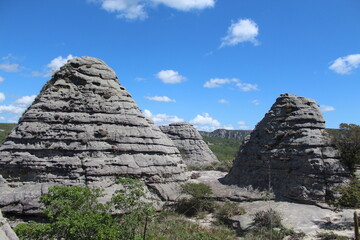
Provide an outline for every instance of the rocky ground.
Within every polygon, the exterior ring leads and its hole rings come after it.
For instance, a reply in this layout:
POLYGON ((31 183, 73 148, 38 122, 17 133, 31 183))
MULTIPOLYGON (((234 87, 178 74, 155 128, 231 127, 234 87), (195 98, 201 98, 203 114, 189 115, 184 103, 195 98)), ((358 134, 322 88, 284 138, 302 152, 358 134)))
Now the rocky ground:
MULTIPOLYGON (((235 185, 225 185, 221 183, 222 179, 227 173, 215 171, 194 171, 188 173, 191 178, 190 182, 207 184, 212 188, 214 196, 217 200, 224 201, 230 201, 237 202, 239 206, 245 209, 246 213, 242 215, 232 217, 233 226, 240 232, 244 231, 250 227, 254 213, 264 210, 272 209, 280 213, 283 225, 298 232, 303 232, 307 235, 304 239, 316 239, 317 233, 326 232, 333 232, 339 235, 351 238, 354 234, 353 215, 355 211, 360 211, 360 209, 336 209, 331 206, 324 204, 315 205, 311 204, 304 204, 286 201, 276 201, 269 198, 267 193, 247 188, 242 188, 235 185)), ((211 215, 206 219, 199 222, 204 223, 208 225, 211 220, 211 215)))

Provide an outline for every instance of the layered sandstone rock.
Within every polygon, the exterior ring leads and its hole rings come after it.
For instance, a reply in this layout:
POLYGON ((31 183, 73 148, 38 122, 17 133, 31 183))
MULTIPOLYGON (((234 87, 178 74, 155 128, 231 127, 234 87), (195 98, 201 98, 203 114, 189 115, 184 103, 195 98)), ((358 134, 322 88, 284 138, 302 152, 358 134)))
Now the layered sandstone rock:
POLYGON ((7 221, 2 215, 1 210, 0 212, 0 239, 3 240, 19 240, 19 239, 15 233, 12 229, 7 221))
POLYGON ((29 213, 38 210, 37 199, 49 186, 57 184, 64 185, 85 185, 104 188, 108 195, 116 189, 114 182, 118 176, 128 175, 140 178, 144 181, 152 194, 163 200, 170 200, 176 197, 175 191, 179 182, 186 181, 185 168, 178 150, 170 139, 156 126, 143 115, 129 93, 119 83, 114 71, 99 59, 88 57, 71 59, 63 66, 43 88, 34 102, 26 111, 15 128, 0 147, 0 174, 7 183, 0 184, 0 205, 6 211, 29 213))
POLYGON ((183 122, 181 123, 173 123, 167 126, 160 126, 160 129, 173 141, 175 145, 179 150, 185 163, 189 166, 203 166, 210 165, 213 163, 217 163, 218 161, 216 157, 209 148, 207 144, 203 141, 202 137, 194 126, 188 123, 183 122))
POLYGON ((318 106, 314 100, 287 94, 283 94, 276 101, 264 118, 259 122, 247 141, 240 150, 232 168, 224 180, 229 183, 235 183, 241 186, 246 186, 250 185, 261 190, 266 190, 270 186, 277 197, 309 201, 323 201, 334 197, 333 187, 348 181, 349 173, 340 161, 338 152, 330 144, 330 140, 325 130, 325 122, 318 106))

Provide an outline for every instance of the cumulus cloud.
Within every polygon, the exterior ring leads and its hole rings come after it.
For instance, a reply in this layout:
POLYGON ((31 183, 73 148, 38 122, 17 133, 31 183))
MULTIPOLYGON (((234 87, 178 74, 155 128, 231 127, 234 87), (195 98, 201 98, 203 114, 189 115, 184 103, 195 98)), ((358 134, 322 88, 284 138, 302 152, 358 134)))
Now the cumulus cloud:
POLYGON ((215 0, 151 0, 155 3, 161 3, 171 8, 174 8, 178 10, 185 11, 195 10, 195 9, 199 10, 207 8, 214 7, 215 3, 215 0))
POLYGON ((149 100, 163 102, 176 102, 176 100, 174 99, 172 99, 166 96, 156 96, 152 97, 146 96, 143 98, 145 98, 149 100))
POLYGON ((219 100, 218 101, 218 102, 224 104, 229 103, 229 101, 225 99, 221 99, 219 100))
POLYGON ((24 107, 12 105, 0 105, 0 113, 5 113, 22 114, 25 110, 26 108, 24 107))
POLYGON ((160 114, 154 114, 149 110, 145 109, 143 112, 144 115, 152 120, 157 125, 167 125, 171 123, 180 122, 184 122, 184 119, 177 116, 173 116, 165 114, 166 113, 160 114))
POLYGON ((243 42, 250 42, 254 44, 254 45, 258 45, 258 42, 256 38, 257 37, 259 33, 259 29, 256 23, 250 19, 241 19, 236 22, 231 24, 229 28, 226 36, 222 38, 222 42, 221 43, 220 48, 227 46, 233 46, 243 42))
POLYGON ((185 77, 181 75, 176 71, 172 70, 162 70, 156 74, 157 78, 159 78, 162 82, 172 84, 180 83, 186 80, 186 77, 185 77))
POLYGON ((0 91, 0 102, 1 102, 5 100, 5 96, 3 92, 2 94, 0 91))
POLYGON ((320 108, 322 112, 326 112, 335 111, 335 108, 332 106, 324 105, 320 105, 320 108))
POLYGON ((258 90, 258 88, 257 84, 241 83, 237 83, 236 86, 238 87, 243 91, 254 91, 258 90))
POLYGON ((231 83, 236 82, 234 83, 239 82, 239 79, 234 78, 230 79, 226 78, 212 78, 203 85, 204 87, 209 88, 217 88, 222 86, 222 85, 231 83))
POLYGON ((248 124, 244 121, 238 121, 237 124, 239 125, 239 129, 244 130, 250 129, 249 128, 248 124))
POLYGON ((260 103, 260 101, 256 99, 251 101, 254 105, 259 105, 260 103))
POLYGON ((47 77, 51 76, 51 75, 62 67, 67 61, 76 57, 71 54, 70 54, 65 58, 64 58, 61 56, 59 56, 55 58, 46 66, 47 70, 44 76, 47 77))
POLYGON ((222 85, 234 83, 240 90, 245 91, 252 91, 259 90, 257 85, 256 84, 242 83, 240 79, 234 78, 214 78, 204 83, 206 84, 202 85, 207 88, 218 88, 222 86, 222 85))
POLYGON ((117 18, 123 18, 129 20, 143 20, 148 18, 147 9, 157 5, 162 4, 168 7, 182 11, 201 10, 207 8, 214 7, 215 3, 215 0, 87 0, 93 2, 97 2, 101 4, 101 8, 111 13, 115 13, 117 18))
POLYGON ((213 131, 216 129, 222 128, 220 122, 212 117, 207 113, 204 113, 200 115, 199 114, 193 119, 189 122, 192 124, 199 130, 208 131, 213 131))
POLYGON ((232 124, 228 124, 226 125, 225 125, 221 128, 228 130, 234 130, 234 128, 232 124))
POLYGON ((0 64, 0 69, 5 71, 6 72, 16 72, 20 71, 20 65, 18 64, 12 63, 14 64, 8 63, 4 63, 0 64))
MULTIPOLYGON (((20 116, 19 115, 23 113, 26 109, 33 101, 36 97, 36 95, 31 95, 33 96, 25 96, 21 97, 10 105, 0 105, 0 113, 1 113, 15 114, 16 115, 11 117, 14 119, 16 119, 20 116)), ((0 97, 1 99, 1 95, 0 93, 0 97)))
POLYGON ((350 74, 352 71, 360 66, 360 54, 351 54, 353 55, 348 55, 344 57, 337 58, 330 66, 329 69, 339 74, 350 74))
POLYGON ((4 78, 0 76, 0 83, 4 81, 5 79, 4 78))
POLYGON ((21 106, 27 106, 31 104, 35 99, 37 95, 32 95, 30 96, 24 96, 15 101, 15 104, 21 106))

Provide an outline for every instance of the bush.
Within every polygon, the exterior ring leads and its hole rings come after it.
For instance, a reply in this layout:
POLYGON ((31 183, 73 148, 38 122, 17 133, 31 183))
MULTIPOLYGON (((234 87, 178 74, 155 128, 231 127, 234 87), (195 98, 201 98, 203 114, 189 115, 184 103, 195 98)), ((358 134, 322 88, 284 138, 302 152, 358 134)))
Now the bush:
POLYGON ((211 212, 215 209, 216 205, 215 201, 211 198, 212 192, 210 187, 202 183, 198 184, 194 183, 187 183, 182 185, 182 192, 185 194, 190 195, 190 198, 182 198, 175 206, 175 211, 179 213, 190 217, 198 214, 201 212, 211 212))
POLYGON ((341 156, 341 160, 348 166, 351 171, 354 171, 357 164, 360 164, 360 126, 355 124, 349 124, 341 123, 339 131, 333 131, 332 134, 334 143, 340 152, 341 156))
POLYGON ((49 188, 49 193, 41 197, 39 201, 45 205, 44 212, 48 218, 49 222, 45 224, 40 224, 32 222, 24 224, 20 224, 14 229, 20 239, 32 240, 39 239, 94 240, 110 240, 135 239, 141 234, 140 229, 144 222, 151 215, 152 209, 150 205, 141 201, 140 198, 144 196, 143 187, 139 180, 122 178, 118 181, 125 188, 116 192, 111 201, 104 204, 98 202, 98 198, 103 196, 102 191, 98 189, 91 189, 87 187, 75 186, 68 187, 56 186, 49 188), (119 215, 111 214, 113 208, 119 211, 123 214, 119 215))
POLYGON ((215 217, 222 223, 223 223, 227 224, 230 217, 237 215, 241 215, 246 213, 244 209, 240 207, 239 207, 237 203, 228 202, 219 207, 218 208, 215 212, 215 217))
POLYGON ((252 228, 244 237, 245 240, 266 240, 270 239, 275 240, 280 240, 284 239, 293 240, 300 240, 306 235, 302 232, 298 233, 291 229, 288 229, 283 226, 281 222, 281 217, 278 212, 277 212, 272 209, 265 211, 260 211, 255 214, 253 220, 252 228))
POLYGON ((255 214, 253 220, 253 226, 258 227, 262 227, 270 229, 271 228, 282 228, 281 217, 278 212, 277 212, 272 209, 270 209, 266 211, 260 211, 256 213, 255 214))
POLYGON ((330 233, 318 233, 317 236, 319 240, 348 240, 349 238, 342 236, 340 236, 332 232, 330 233))
POLYGON ((207 227, 203 227, 196 223, 191 222, 183 217, 172 213, 163 213, 156 217, 154 221, 149 224, 148 230, 148 234, 146 239, 151 240, 173 240, 171 239, 181 240, 233 240, 237 239, 235 231, 231 230, 226 227, 222 226, 207 227))
POLYGON ((341 195, 342 196, 340 198, 336 200, 335 204, 336 206, 354 208, 360 208, 360 180, 356 179, 353 179, 348 186, 339 187, 334 190, 338 191, 341 195))

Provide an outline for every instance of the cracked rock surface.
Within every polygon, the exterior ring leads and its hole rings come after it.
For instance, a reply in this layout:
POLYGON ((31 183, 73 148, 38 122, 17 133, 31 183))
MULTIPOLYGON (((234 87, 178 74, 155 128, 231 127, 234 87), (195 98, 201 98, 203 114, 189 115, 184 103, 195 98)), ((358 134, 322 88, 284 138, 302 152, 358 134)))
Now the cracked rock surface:
POLYGON ((202 137, 198 131, 194 126, 190 124, 185 122, 180 123, 173 123, 167 126, 160 126, 160 129, 173 141, 175 145, 179 150, 186 165, 191 166, 204 166, 209 165, 212 163, 220 162, 209 148, 207 144, 204 142, 202 137))
POLYGON ((115 179, 119 176, 128 175, 138 177, 145 182, 151 194, 155 197, 162 200, 171 200, 177 197, 178 184, 187 179, 184 173, 186 167, 182 162, 181 155, 170 139, 156 126, 142 114, 134 100, 124 87, 120 85, 115 72, 99 59, 88 57, 70 59, 45 85, 36 99, 19 120, 19 124, 10 134, 0 148, 0 200, 0 205, 3 211, 30 214, 37 211, 39 207, 38 200, 39 196, 46 191, 49 186, 56 185, 87 185, 91 187, 100 187, 105 189, 105 193, 110 194, 116 190, 115 179))
POLYGON ((339 160, 339 153, 331 146, 329 137, 325 130, 325 122, 317 103, 311 99, 288 94, 282 94, 264 117, 256 126, 249 139, 241 148, 229 173, 225 178, 224 182, 245 186, 249 186, 261 190, 269 189, 269 184, 277 198, 288 198, 303 201, 323 201, 333 199, 336 195, 332 188, 348 181, 349 177, 349 171, 339 160))

